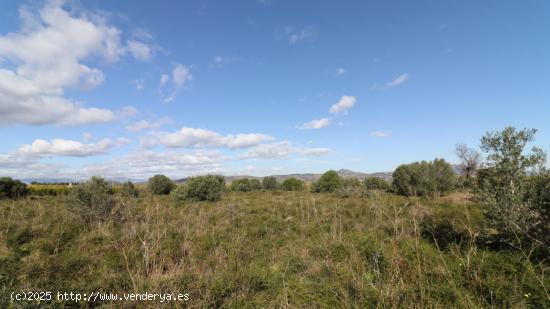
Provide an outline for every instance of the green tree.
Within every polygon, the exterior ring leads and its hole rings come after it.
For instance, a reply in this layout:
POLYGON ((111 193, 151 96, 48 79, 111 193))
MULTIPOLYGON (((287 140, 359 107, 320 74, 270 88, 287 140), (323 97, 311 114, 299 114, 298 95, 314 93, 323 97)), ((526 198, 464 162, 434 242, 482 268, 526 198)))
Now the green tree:
POLYGON ((392 185, 393 189, 397 194, 409 196, 427 196, 425 195, 438 196, 447 193, 453 189, 455 181, 455 174, 451 166, 443 159, 436 159, 431 162, 423 161, 400 165, 394 172, 392 176, 392 185))
POLYGON ((76 186, 71 189, 68 198, 75 212, 81 216, 87 221, 103 221, 110 217, 111 212, 115 205, 115 200, 113 196, 114 191, 110 183, 109 183, 102 177, 93 176, 87 181, 76 186))
POLYGON ((262 182, 262 188, 265 190, 276 190, 278 185, 276 178, 272 176, 266 176, 268 177, 263 177, 262 182))
POLYGON ((252 190, 252 185, 250 179, 246 178, 242 178, 240 179, 236 179, 231 182, 230 186, 230 190, 232 191, 247 192, 252 190))
POLYGON ((303 181, 293 177, 291 177, 284 180, 281 185, 281 189, 287 191, 299 191, 303 190, 304 186, 304 182, 303 181))
MULTIPOLYGON (((541 170, 537 167, 543 166, 547 156, 541 149, 533 147, 531 152, 525 153, 526 144, 533 142, 537 129, 523 129, 519 131, 510 126, 501 131, 487 133, 481 140, 481 149, 487 153, 487 166, 478 177, 477 195, 482 205, 490 227, 494 230, 492 234, 497 241, 506 243, 521 248, 525 245, 541 245, 543 241, 537 232, 542 224, 542 218, 544 218, 544 208, 548 205, 543 202, 534 200, 533 181, 528 175, 541 170)), ((541 186, 545 187, 544 181, 541 186)))
POLYGON ((128 181, 124 183, 121 188, 121 193, 123 196, 130 197, 136 197, 139 195, 139 191, 138 190, 131 181, 128 181))
POLYGON ((187 179, 184 184, 177 187, 172 193, 173 196, 176 202, 191 201, 217 201, 221 200, 225 187, 225 181, 222 176, 214 175, 207 175, 205 176, 198 176, 187 179))
POLYGON ((375 177, 367 177, 363 182, 364 185, 366 190, 372 190, 389 191, 390 189, 390 184, 385 180, 381 178, 375 177))
POLYGON ((322 175, 319 180, 314 183, 313 188, 313 192, 334 192, 342 186, 343 182, 342 178, 338 175, 336 171, 330 170, 322 175))
POLYGON ((17 198, 22 197, 28 194, 27 185, 19 180, 15 180, 9 177, 0 177, 0 198, 4 197, 9 198, 17 198))
POLYGON ((169 178, 164 175, 156 175, 148 179, 148 189, 152 194, 159 195, 167 195, 174 189, 175 185, 175 183, 169 179, 169 178))

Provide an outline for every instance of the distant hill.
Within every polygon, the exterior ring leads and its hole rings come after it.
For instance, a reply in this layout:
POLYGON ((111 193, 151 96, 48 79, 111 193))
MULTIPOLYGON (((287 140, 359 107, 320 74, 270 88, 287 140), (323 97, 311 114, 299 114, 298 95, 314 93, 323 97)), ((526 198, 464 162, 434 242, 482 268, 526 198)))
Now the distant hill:
MULTIPOLYGON (((343 178, 348 179, 354 178, 363 180, 362 179, 370 177, 374 177, 381 178, 385 180, 391 180, 392 174, 391 172, 387 172, 367 173, 358 172, 346 169, 341 169, 336 172, 343 178)), ((289 178, 296 178, 308 182, 316 181, 321 177, 322 173, 303 173, 301 174, 298 173, 294 174, 272 175, 279 181, 283 181, 289 178)), ((236 179, 248 178, 253 179, 260 179, 264 176, 261 177, 245 175, 239 175, 237 176, 225 176, 225 181, 230 182, 236 179)), ((186 178, 181 179, 175 181, 178 183, 185 182, 186 178)))

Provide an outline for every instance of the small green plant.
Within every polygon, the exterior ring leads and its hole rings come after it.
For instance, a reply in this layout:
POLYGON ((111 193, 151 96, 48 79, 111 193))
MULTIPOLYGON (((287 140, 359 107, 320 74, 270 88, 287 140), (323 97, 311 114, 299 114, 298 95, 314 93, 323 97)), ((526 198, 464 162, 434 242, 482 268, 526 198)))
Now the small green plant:
POLYGON ((343 184, 343 181, 336 171, 331 170, 324 173, 313 185, 313 192, 334 192, 340 188, 343 184))
POLYGON ((179 203, 186 201, 220 201, 225 188, 225 181, 222 176, 214 175, 207 175, 205 176, 198 176, 187 179, 185 183, 182 185, 177 186, 177 188, 173 190, 171 194, 176 202, 179 203))
POLYGON ((400 165, 394 172, 392 176, 392 188, 397 194, 409 196, 438 196, 443 195, 451 191, 454 187, 456 175, 452 167, 443 159, 435 159, 431 162, 423 161, 400 165))
POLYGON ((148 179, 148 189, 152 194, 159 195, 167 195, 174 189, 175 185, 173 181, 172 181, 167 177, 163 175, 156 175, 148 179))
POLYGON ((291 177, 291 178, 286 179, 282 182, 281 187, 282 190, 289 191, 299 191, 303 190, 304 186, 304 182, 296 178, 291 177))

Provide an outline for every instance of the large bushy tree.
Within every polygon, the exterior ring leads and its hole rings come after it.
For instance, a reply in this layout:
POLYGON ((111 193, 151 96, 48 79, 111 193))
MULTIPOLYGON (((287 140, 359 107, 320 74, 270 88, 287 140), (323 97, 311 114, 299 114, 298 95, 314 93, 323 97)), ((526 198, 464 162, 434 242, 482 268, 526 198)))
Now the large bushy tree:
POLYGON ((530 152, 525 151, 526 145, 534 140, 536 129, 526 129, 518 130, 510 126, 501 131, 487 133, 481 140, 481 148, 487 155, 487 167, 480 171, 478 178, 477 195, 482 205, 490 226, 493 230, 492 234, 496 240, 520 247, 529 244, 539 246, 544 243, 544 234, 548 235, 548 194, 544 191, 548 184, 548 177, 543 167, 547 155, 539 148, 533 147, 530 152))
POLYGON ((170 193, 175 187, 175 183, 167 177, 164 175, 156 175, 148 179, 148 190, 152 193, 156 195, 166 195, 170 193))
POLYGON ((394 172, 392 176, 392 185, 393 189, 397 194, 409 196, 424 196, 426 195, 437 196, 445 194, 452 190, 455 182, 455 174, 451 165, 447 163, 444 159, 436 159, 430 162, 424 161, 400 165, 394 172))
POLYGON ((329 170, 322 175, 319 180, 314 183, 312 188, 314 192, 334 192, 340 188, 343 183, 343 179, 339 176, 337 172, 332 170, 329 170))
POLYGON ((172 193, 176 202, 189 201, 216 201, 220 200, 225 189, 225 181, 222 176, 214 175, 208 175, 204 176, 198 176, 187 179, 184 184, 177 187, 172 193))
POLYGON ((276 190, 278 186, 278 184, 276 178, 272 176, 266 176, 268 177, 263 177, 262 182, 262 188, 265 190, 276 190))
POLYGON ((15 180, 9 177, 0 177, 0 198, 4 197, 9 198, 16 198, 24 196, 28 194, 28 190, 26 184, 18 180, 15 180))

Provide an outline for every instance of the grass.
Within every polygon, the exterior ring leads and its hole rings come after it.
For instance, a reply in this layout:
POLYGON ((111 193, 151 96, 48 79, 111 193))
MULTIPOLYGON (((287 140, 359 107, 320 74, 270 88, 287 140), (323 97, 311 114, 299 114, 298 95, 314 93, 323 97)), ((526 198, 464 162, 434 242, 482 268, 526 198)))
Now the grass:
MULTIPOLYGON (((521 254, 508 251, 493 251, 476 244, 477 234, 483 225, 483 217, 478 207, 462 195, 436 199, 409 199, 379 192, 365 197, 338 198, 334 195, 303 192, 233 192, 226 194, 221 202, 200 202, 175 205, 169 196, 117 197, 117 205, 109 219, 87 223, 74 213, 65 196, 45 196, 0 201, 0 277, 1 292, 0 307, 10 306, 9 293, 16 291, 100 291, 111 292, 190 293, 190 299, 181 304, 193 308, 230 307, 235 308, 315 307, 320 308, 362 308, 441 307, 474 308, 482 307, 549 308, 550 303, 544 292, 550 281, 542 274, 549 271, 549 264, 536 264, 534 273, 527 271, 528 265, 521 254)), ((79 303, 81 307, 113 305, 108 303, 79 303)), ((152 308, 158 303, 147 303, 152 308)))

